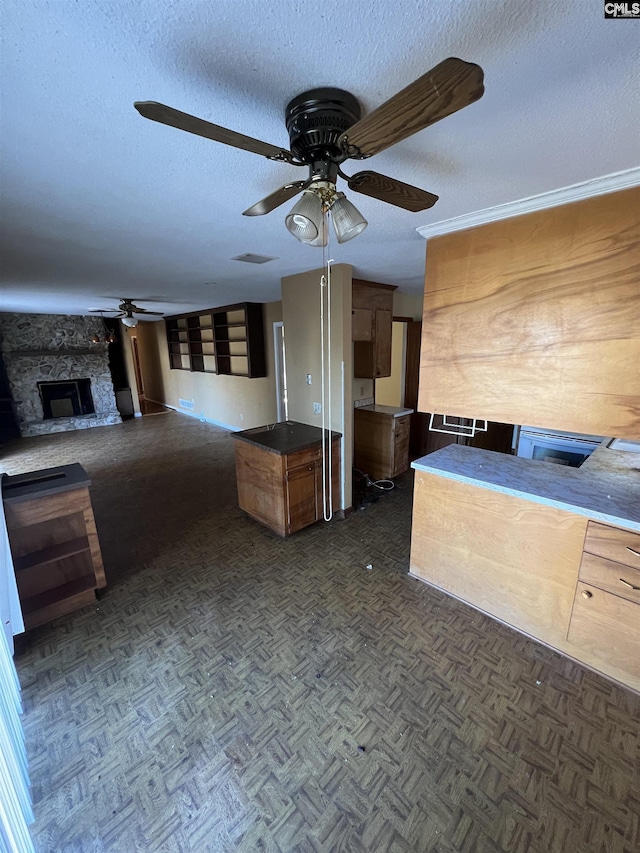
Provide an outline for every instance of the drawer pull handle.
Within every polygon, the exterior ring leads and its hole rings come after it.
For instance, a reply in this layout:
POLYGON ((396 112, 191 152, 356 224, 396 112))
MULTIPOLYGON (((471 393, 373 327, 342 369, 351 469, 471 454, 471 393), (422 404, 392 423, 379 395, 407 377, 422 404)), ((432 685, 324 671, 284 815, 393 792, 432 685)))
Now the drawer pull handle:
POLYGON ((629 546, 626 546, 626 550, 627 550, 636 556, 640 557, 640 553, 629 546))
POLYGON ((640 586, 636 586, 633 584, 622 578, 618 579, 628 587, 635 591, 640 591, 640 586))
POLYGON ((588 599, 592 598, 593 594, 593 593, 587 590, 583 590, 582 593, 581 592, 583 598, 588 599))

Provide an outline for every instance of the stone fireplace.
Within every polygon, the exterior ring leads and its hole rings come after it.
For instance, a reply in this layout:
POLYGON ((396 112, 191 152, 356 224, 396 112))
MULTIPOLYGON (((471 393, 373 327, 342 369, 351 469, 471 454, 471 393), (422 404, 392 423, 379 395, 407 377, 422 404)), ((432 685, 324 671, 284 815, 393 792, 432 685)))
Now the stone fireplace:
POLYGON ((29 436, 120 423, 110 370, 106 343, 91 343, 95 334, 104 339, 105 329, 102 319, 91 317, 25 314, 0 314, 0 346, 21 436, 29 436))

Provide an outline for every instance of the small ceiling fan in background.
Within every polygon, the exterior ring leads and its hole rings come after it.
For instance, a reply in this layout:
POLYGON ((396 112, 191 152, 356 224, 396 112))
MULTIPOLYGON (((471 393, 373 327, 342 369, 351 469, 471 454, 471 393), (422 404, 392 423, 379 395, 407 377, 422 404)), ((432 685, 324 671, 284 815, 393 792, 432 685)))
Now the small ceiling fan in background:
POLYGON ((106 314, 112 314, 117 318, 121 318, 122 323, 129 328, 133 328, 138 324, 138 320, 134 315, 138 314, 162 316, 162 312, 151 311, 147 309, 136 306, 132 299, 128 299, 122 298, 117 309, 89 309, 89 313, 106 314))
POLYGON ((350 176, 342 172, 341 165, 348 159, 366 159, 478 100, 484 93, 483 72, 480 66, 455 58, 447 58, 363 118, 357 98, 343 90, 329 87, 313 89, 296 96, 286 107, 285 119, 290 141, 290 151, 211 123, 154 101, 137 102, 133 105, 143 117, 284 163, 308 168, 308 178, 287 183, 243 212, 246 216, 265 215, 301 192, 302 196, 286 218, 287 229, 300 241, 312 246, 324 246, 327 242, 325 213, 330 210, 338 242, 343 243, 358 235, 368 224, 355 207, 336 186, 338 176, 345 180, 350 189, 415 213, 433 206, 439 197, 434 194, 373 171, 362 171, 350 176))

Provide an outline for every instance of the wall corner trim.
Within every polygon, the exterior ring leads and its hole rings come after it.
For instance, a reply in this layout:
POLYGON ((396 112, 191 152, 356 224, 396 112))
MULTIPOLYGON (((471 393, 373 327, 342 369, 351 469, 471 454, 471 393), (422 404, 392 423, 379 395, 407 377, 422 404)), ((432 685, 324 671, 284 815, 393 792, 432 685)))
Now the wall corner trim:
POLYGON ((640 185, 640 166, 541 194, 466 214, 450 219, 416 228, 417 232, 426 239, 521 215, 548 208, 566 204, 596 196, 610 193, 640 185))

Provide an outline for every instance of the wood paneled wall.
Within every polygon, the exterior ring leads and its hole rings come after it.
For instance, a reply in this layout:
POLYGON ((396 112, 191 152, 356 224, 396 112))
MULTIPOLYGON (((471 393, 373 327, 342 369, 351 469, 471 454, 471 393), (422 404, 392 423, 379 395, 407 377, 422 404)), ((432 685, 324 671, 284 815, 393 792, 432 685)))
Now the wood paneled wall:
POLYGON ((419 410, 582 432, 640 439, 640 188, 634 188, 432 239, 428 242, 422 339, 419 410))

